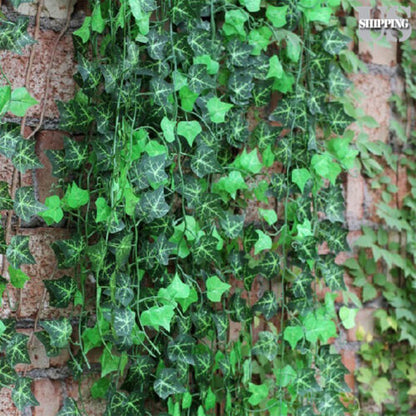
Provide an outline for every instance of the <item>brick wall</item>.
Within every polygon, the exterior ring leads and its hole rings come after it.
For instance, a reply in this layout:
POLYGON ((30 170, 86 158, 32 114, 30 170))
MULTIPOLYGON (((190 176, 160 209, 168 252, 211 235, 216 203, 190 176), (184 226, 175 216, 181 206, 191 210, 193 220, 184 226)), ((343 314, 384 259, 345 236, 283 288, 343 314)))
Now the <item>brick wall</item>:
MULTIPOLYGON (((60 277, 50 243, 68 233, 63 228, 45 228, 39 223, 32 223, 13 231, 18 234, 31 236, 31 249, 37 264, 22 267, 31 278, 23 290, 8 289, 9 302, 4 300, 0 318, 12 317, 17 319, 19 330, 27 334, 33 333, 35 320, 55 318, 64 315, 76 319, 76 309, 62 310, 50 307, 42 280, 60 277)), ((51 175, 51 167, 44 150, 62 148, 62 133, 58 129, 58 113, 55 100, 67 100, 73 96, 75 88, 72 76, 75 71, 71 32, 80 26, 86 10, 86 2, 78 1, 73 12, 69 29, 59 43, 53 63, 50 90, 47 98, 43 130, 35 135, 37 153, 45 168, 23 175, 22 185, 34 185, 37 196, 43 203, 55 179, 51 175)), ((70 351, 64 351, 56 358, 47 358, 43 345, 33 336, 30 343, 31 364, 19 366, 18 370, 33 378, 33 391, 41 406, 25 410, 24 416, 54 416, 66 397, 81 398, 83 407, 90 416, 102 415, 105 404, 90 397, 89 388, 97 376, 92 373, 85 378, 80 388, 72 379, 66 365, 70 355, 70 351)), ((403 87, 396 60, 396 46, 388 49, 368 45, 363 42, 358 45, 359 54, 368 63, 369 73, 354 74, 351 78, 364 96, 361 106, 364 111, 375 118, 380 127, 367 130, 372 140, 390 141, 389 126, 392 115, 388 99, 394 93, 402 93, 403 87)), ((41 101, 46 84, 46 75, 53 48, 61 30, 65 24, 68 0, 46 0, 41 20, 39 37, 28 87, 34 97, 41 101)), ((349 229, 349 241, 351 245, 360 235, 361 225, 377 227, 378 221, 375 212, 375 205, 380 198, 378 191, 371 188, 371 183, 358 172, 352 170, 346 177, 345 184, 346 206, 346 224, 349 229)), ((352 373, 359 364, 356 353, 360 346, 356 334, 357 329, 370 334, 374 331, 373 313, 380 303, 376 300, 368 303, 356 316, 357 328, 347 331, 341 331, 335 345, 342 354, 344 364, 352 373)), ((29 58, 29 49, 21 57, 0 51, 0 58, 3 69, 15 87, 23 86, 29 58)), ((11 402, 10 389, 1 389, 0 394, 0 416, 20 415, 11 402)), ((40 119, 40 104, 30 110, 26 122, 28 136, 40 119)), ((12 166, 5 158, 0 157, 0 180, 11 182, 12 166)), ((406 180, 403 170, 399 170, 393 181, 403 191, 395 202, 399 204, 405 190, 406 180)), ((18 11, 32 15, 30 31, 34 31, 34 15, 37 9, 26 3, 18 11)), ((15 19, 19 13, 6 3, 2 7, 3 12, 9 19, 15 19)), ((351 388, 356 391, 355 377, 351 374, 345 377, 351 388)), ((341 263, 354 253, 341 253, 336 261, 341 263)), ((353 286, 350 277, 344 276, 349 287, 360 296, 359 290, 353 286)))

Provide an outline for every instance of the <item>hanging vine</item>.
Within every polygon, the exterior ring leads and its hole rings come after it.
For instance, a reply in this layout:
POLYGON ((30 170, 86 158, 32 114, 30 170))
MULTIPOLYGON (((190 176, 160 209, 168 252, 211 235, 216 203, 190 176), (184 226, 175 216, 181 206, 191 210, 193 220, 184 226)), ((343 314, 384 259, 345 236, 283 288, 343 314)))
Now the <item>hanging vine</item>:
MULTIPOLYGON (((344 415, 349 397, 344 377, 347 372, 329 341, 337 335, 338 315, 334 299, 341 290, 347 303, 352 298, 343 282, 343 268, 334 262, 336 254, 347 249, 343 198, 339 175, 353 165, 357 152, 349 146, 353 136, 345 91, 351 86, 344 73, 358 64, 355 55, 346 49, 351 39, 339 30, 338 1, 182 0, 127 0, 92 2, 92 14, 74 34, 78 68, 75 78, 80 88, 72 101, 59 103, 62 129, 70 135, 64 139, 64 150, 47 151, 64 196, 52 195, 39 204, 31 187, 18 188, 13 205, 15 213, 25 221, 37 214, 48 226, 65 220, 73 236, 52 244, 60 268, 73 270, 60 279, 44 281, 52 307, 80 306, 77 329, 69 318, 39 321, 43 331, 35 332, 50 356, 70 347, 72 373, 79 378, 90 366, 88 355, 92 349, 101 348, 101 378, 93 385, 93 396, 107 398, 107 415, 244 415, 344 415), (330 290, 321 302, 315 290, 327 286, 330 290), (319 246, 326 246, 326 254, 318 254, 319 246), (230 336, 230 327, 237 328, 237 336, 230 336), (261 292, 253 301, 253 291, 261 292)), ((20 408, 34 404, 29 380, 17 377, 12 367, 22 358, 9 351, 25 353, 23 338, 15 334, 12 320, 6 322, 0 338, 8 356, 1 361, 9 376, 0 381, 22 392, 15 404, 20 408)), ((26 237, 14 236, 6 251, 12 283, 27 280, 19 266, 33 262, 26 237)), ((82 404, 67 398, 58 415, 83 414, 82 404)), ((356 309, 342 305, 338 316, 346 328, 353 326, 356 309)), ((28 154, 16 150, 7 157, 28 154)))

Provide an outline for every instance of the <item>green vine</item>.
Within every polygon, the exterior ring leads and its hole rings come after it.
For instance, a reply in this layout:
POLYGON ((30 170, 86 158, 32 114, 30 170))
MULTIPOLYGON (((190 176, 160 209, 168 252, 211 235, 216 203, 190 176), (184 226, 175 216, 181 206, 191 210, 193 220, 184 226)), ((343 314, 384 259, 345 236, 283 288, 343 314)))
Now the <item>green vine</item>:
MULTIPOLYGON (((39 204, 30 186, 18 189, 13 205, 15 213, 26 222, 35 214, 51 225, 65 221, 73 236, 53 243, 59 269, 72 269, 64 278, 44 281, 53 307, 76 307, 77 329, 69 318, 39 322, 44 331, 35 332, 50 356, 70 347, 72 372, 78 379, 90 367, 89 352, 101 348, 101 378, 92 386, 92 395, 107 399, 106 415, 315 415, 343 415, 355 407, 343 376, 347 373, 330 341, 337 336, 338 314, 335 298, 341 290, 346 302, 357 301, 345 288, 342 266, 335 263, 336 254, 347 249, 340 173, 352 167, 357 152, 351 148, 352 132, 346 129, 352 121, 345 92, 351 85, 343 73, 357 67, 357 57, 346 49, 351 39, 339 30, 338 1, 174 0, 159 2, 152 0, 92 1, 92 14, 74 34, 78 68, 75 78, 80 88, 72 101, 59 104, 62 129, 73 135, 64 139, 64 150, 47 151, 64 196, 52 195, 39 204), (315 290, 321 286, 330 288, 321 303, 315 290), (326 246, 326 254, 318 254, 319 246, 326 246), (269 104, 277 98, 275 109, 269 104)), ((13 331, 13 320, 7 320, 0 337, 6 352, 0 371, 2 383, 21 393, 15 403, 20 409, 33 404, 29 380, 16 376, 13 367, 27 341, 13 331)), ((33 262, 26 237, 14 236, 6 250, 11 281, 22 283, 27 279, 19 266, 33 262)), ((338 316, 346 328, 353 326, 356 308, 341 305, 338 316)), ((83 414, 82 404, 67 398, 58 415, 83 414)), ((8 157, 27 156, 6 143, 0 152, 8 157)), ((5 200, 12 204, 4 186, 5 200)))

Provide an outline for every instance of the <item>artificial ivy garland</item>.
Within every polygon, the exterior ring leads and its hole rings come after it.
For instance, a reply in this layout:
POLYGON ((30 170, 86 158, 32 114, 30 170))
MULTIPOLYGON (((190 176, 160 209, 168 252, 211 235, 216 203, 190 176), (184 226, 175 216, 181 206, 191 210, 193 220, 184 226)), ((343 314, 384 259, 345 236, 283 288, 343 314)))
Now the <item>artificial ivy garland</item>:
MULTIPOLYGON (((342 190, 337 178, 343 169, 351 168, 356 153, 350 147, 350 133, 344 131, 353 120, 345 111, 342 98, 350 84, 342 71, 349 63, 345 48, 351 40, 338 29, 338 1, 182 0, 126 0, 118 1, 92 2, 92 14, 74 34, 78 66, 76 80, 80 88, 73 100, 59 104, 62 129, 73 135, 83 133, 84 139, 64 138, 64 150, 47 151, 55 174, 65 193, 62 198, 54 194, 39 204, 30 187, 17 190, 13 210, 25 221, 38 214, 49 226, 65 218, 73 237, 52 243, 60 268, 74 271, 61 279, 44 281, 53 307, 79 306, 77 330, 68 318, 39 322, 44 331, 35 332, 50 356, 70 347, 72 373, 78 378, 89 367, 88 354, 93 348, 101 348, 101 378, 93 385, 93 396, 107 399, 106 415, 315 415, 343 415, 347 409, 340 399, 349 390, 343 378, 347 372, 328 340, 336 336, 335 293, 327 293, 321 303, 314 290, 321 284, 335 292, 345 290, 342 267, 335 263, 336 254, 347 249, 342 190), (230 326, 239 328, 237 336, 230 340, 230 326), (327 245, 327 254, 318 254, 318 246, 327 245), (279 98, 276 108, 269 108, 273 97, 279 98), (72 332, 79 332, 78 340, 71 339, 72 332), (254 210, 254 220, 245 214, 254 210)), ((0 340, 8 358, 2 358, 1 383, 14 386, 15 404, 20 408, 34 404, 29 379, 17 377, 12 365, 23 360, 9 351, 25 351, 11 320, 6 322, 0 340)), ((24 264, 33 263, 26 237, 14 236, 6 250, 11 276, 24 264)), ((82 406, 67 398, 59 415, 83 414, 82 406)), ((0 152, 12 158, 27 156, 29 151, 0 147, 0 152)), ((354 311, 342 306, 340 316, 345 326, 350 326, 354 311)), ((34 161, 26 169, 38 168, 34 161)))

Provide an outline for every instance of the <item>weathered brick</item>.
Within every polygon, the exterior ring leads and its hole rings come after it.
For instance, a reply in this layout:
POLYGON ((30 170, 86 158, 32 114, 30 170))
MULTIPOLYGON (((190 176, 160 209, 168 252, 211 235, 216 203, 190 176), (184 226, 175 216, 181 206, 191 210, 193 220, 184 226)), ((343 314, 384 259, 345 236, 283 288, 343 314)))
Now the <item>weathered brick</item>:
POLYGON ((346 218, 349 230, 354 229, 360 228, 360 222, 363 218, 364 214, 364 187, 365 189, 364 178, 357 172, 352 172, 347 175, 346 198, 346 218))
MULTIPOLYGON (((58 112, 55 100, 67 101, 73 97, 75 85, 73 78, 74 69, 72 40, 70 35, 65 35, 60 42, 53 63, 51 74, 50 88, 46 102, 45 118, 54 118, 58 116, 58 112)), ((28 89, 39 102, 42 98, 46 87, 46 81, 48 64, 52 57, 53 48, 59 34, 48 30, 41 30, 38 42, 34 47, 36 48, 28 89)), ((7 51, 0 51, 0 58, 3 70, 10 80, 14 88, 23 87, 30 53, 30 47, 27 47, 22 55, 17 55, 7 51)), ((39 118, 42 105, 38 104, 28 110, 27 116, 39 118)), ((29 31, 33 37, 33 30, 29 28, 29 31)))
POLYGON ((53 416, 57 414, 61 405, 63 401, 62 394, 62 390, 60 382, 52 380, 46 379, 36 379, 33 383, 33 392, 35 396, 39 403, 39 406, 32 407, 32 416, 53 416))
POLYGON ((11 396, 11 389, 9 388, 1 388, 0 391, 0 416, 20 416, 21 412, 14 406, 11 396))
POLYGON ((375 323, 374 316, 375 308, 364 308, 359 310, 356 316, 355 321, 356 325, 354 328, 347 330, 347 340, 353 342, 357 341, 357 332, 367 337, 369 336, 372 337, 374 336, 375 323))
MULTIPOLYGON (((44 0, 44 5, 41 16, 44 17, 56 19, 66 19, 68 12, 72 13, 74 6, 75 1, 63 0, 44 0), (69 11, 68 9, 69 5, 71 7, 69 11)), ((27 15, 35 16, 37 12, 37 1, 32 3, 24 3, 20 5, 17 9, 19 13, 27 15)))
POLYGON ((348 385, 353 392, 355 388, 355 383, 354 372, 356 368, 356 358, 355 351, 351 350, 341 350, 340 352, 341 354, 342 362, 347 369, 350 373, 350 374, 345 375, 345 380, 348 385))
MULTIPOLYGON (((39 158, 44 167, 36 170, 36 182, 35 182, 38 198, 43 203, 47 197, 51 195, 52 186, 58 182, 57 178, 52 175, 52 167, 48 157, 46 156, 45 151, 48 150, 59 150, 63 149, 63 134, 58 131, 51 131, 45 130, 40 132, 36 141, 36 151, 39 158)), ((53 194, 56 194, 55 189, 53 194)))

